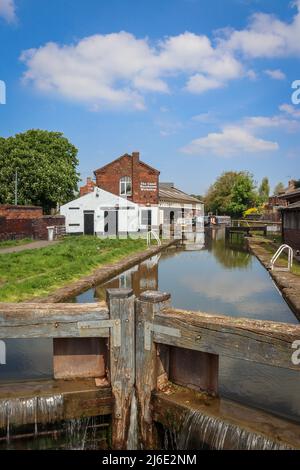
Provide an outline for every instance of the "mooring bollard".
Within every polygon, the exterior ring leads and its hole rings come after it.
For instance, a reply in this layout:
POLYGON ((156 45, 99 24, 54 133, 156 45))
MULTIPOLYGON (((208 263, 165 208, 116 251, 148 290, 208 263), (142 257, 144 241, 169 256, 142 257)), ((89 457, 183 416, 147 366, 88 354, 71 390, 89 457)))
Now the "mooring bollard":
POLYGON ((158 371, 157 349, 152 338, 152 327, 155 314, 161 309, 170 305, 170 294, 157 291, 145 291, 136 302, 136 387, 138 407, 139 412, 138 416, 139 426, 139 441, 143 449, 151 449, 155 447, 155 438, 150 404, 152 391, 156 389, 157 385, 158 371))
POLYGON ((110 314, 110 319, 112 322, 110 342, 110 377, 112 392, 114 399, 114 404, 112 422, 112 447, 115 449, 126 449, 130 417, 130 411, 133 393, 134 393, 135 371, 135 343, 134 320, 135 311, 134 306, 134 301, 135 297, 132 289, 116 289, 107 289, 107 302, 110 314))

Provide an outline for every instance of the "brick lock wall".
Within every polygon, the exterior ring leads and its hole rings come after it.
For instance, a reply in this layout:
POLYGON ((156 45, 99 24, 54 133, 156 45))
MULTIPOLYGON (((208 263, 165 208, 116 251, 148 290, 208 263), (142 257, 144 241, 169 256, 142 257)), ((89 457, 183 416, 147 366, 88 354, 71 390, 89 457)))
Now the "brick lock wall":
POLYGON ((132 156, 126 155, 100 169, 95 171, 96 179, 96 185, 103 189, 116 195, 119 195, 120 187, 120 177, 128 176, 132 178, 132 196, 128 196, 128 199, 138 204, 158 204, 158 194, 159 172, 143 164, 139 159, 139 152, 133 152, 132 156), (144 187, 150 188, 154 184, 154 190, 142 190, 141 183, 144 183, 144 187))

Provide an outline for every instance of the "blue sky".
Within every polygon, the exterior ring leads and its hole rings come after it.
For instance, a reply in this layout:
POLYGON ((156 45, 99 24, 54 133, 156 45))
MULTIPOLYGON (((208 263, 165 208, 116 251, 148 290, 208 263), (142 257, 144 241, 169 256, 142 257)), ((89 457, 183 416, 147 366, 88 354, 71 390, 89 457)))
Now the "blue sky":
POLYGON ((95 169, 126 152, 139 151, 143 160, 161 170, 161 181, 172 181, 187 192, 202 194, 221 172, 229 170, 249 170, 258 182, 267 174, 273 187, 277 182, 299 177, 300 138, 300 105, 292 105, 292 81, 300 79, 300 1, 268 0, 0 0, 0 79, 5 81, 7 89, 7 104, 0 106, 0 135, 7 136, 33 128, 62 131, 79 149, 80 171, 84 179, 95 169))

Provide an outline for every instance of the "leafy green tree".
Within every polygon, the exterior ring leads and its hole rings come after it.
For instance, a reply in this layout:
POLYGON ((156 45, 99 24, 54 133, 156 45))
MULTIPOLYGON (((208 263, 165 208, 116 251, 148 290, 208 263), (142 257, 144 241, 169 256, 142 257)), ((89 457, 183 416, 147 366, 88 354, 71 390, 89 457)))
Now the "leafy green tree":
POLYGON ((275 186, 274 190, 274 194, 275 196, 279 195, 279 194, 284 192, 285 188, 283 183, 281 182, 280 182, 275 186))
POLYGON ((18 203, 38 205, 42 206, 45 212, 49 213, 51 209, 72 199, 78 188, 79 175, 76 170, 78 163, 76 147, 69 142, 60 132, 52 132, 36 129, 25 132, 6 139, 0 137, 0 203, 14 204, 15 174, 18 173, 18 203))
POLYGON ((269 197, 270 192, 270 188, 269 181, 267 177, 264 177, 262 180, 260 187, 259 185, 259 190, 258 190, 260 198, 262 203, 265 202, 267 202, 269 197))
POLYGON ((232 189, 231 194, 231 200, 228 206, 228 213, 234 217, 240 217, 244 212, 247 208, 251 207, 257 203, 257 195, 255 192, 255 186, 252 175, 246 172, 240 172, 237 177, 232 189))
POLYGON ((245 210, 256 205, 258 201, 258 196, 256 192, 253 177, 249 172, 234 172, 232 171, 223 173, 209 189, 205 197, 205 208, 207 212, 230 215, 233 217, 240 217, 245 210))

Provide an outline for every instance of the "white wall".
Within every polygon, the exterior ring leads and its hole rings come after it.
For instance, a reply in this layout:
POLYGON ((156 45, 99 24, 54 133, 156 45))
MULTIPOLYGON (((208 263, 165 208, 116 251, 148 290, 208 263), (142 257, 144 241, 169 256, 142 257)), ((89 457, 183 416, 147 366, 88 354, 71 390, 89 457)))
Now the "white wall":
POLYGON ((94 192, 88 194, 72 201, 60 207, 60 213, 66 217, 66 232, 70 234, 75 233, 84 233, 84 211, 94 211, 94 225, 95 233, 101 235, 104 233, 105 218, 104 216, 105 210, 114 210, 118 205, 118 227, 119 233, 134 233, 140 230, 147 230, 148 227, 141 225, 141 210, 151 210, 152 214, 152 227, 155 228, 159 226, 159 209, 157 206, 151 207, 140 207, 136 204, 123 198, 103 190, 99 188, 95 188, 94 192))

